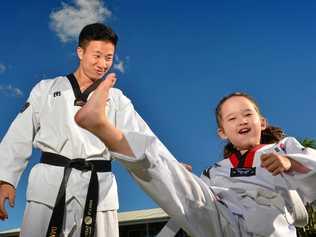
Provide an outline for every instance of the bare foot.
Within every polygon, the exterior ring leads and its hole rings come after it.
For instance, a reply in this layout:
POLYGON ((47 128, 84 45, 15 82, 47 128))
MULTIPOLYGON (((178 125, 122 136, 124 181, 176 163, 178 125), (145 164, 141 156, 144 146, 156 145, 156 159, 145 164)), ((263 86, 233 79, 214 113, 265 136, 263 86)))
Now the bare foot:
POLYGON ((100 127, 107 122, 106 113, 105 108, 106 110, 106 101, 108 97, 109 91, 114 85, 116 81, 115 73, 110 73, 100 85, 96 89, 91 97, 83 107, 76 113, 75 118, 76 123, 81 127, 88 130, 98 136, 98 132, 100 127))

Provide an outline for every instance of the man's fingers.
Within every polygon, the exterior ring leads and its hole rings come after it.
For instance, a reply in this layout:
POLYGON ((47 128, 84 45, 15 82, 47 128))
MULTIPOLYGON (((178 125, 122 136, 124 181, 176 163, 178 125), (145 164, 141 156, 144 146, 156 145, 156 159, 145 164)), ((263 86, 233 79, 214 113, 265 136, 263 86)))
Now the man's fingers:
POLYGON ((15 204, 15 192, 11 192, 13 193, 9 193, 9 198, 8 196, 9 202, 10 207, 12 207, 13 208, 15 204))
POLYGON ((8 214, 5 208, 5 204, 7 198, 9 201, 10 206, 12 207, 14 206, 15 194, 15 190, 13 186, 9 184, 1 184, 0 187, 0 219, 4 220, 4 219, 8 218, 8 214))
POLYGON ((7 219, 7 212, 5 208, 5 200, 8 198, 6 197, 1 197, 0 200, 0 217, 3 221, 6 217, 7 219))
POLYGON ((6 216, 2 213, 0 213, 0 220, 5 220, 6 218, 6 216))

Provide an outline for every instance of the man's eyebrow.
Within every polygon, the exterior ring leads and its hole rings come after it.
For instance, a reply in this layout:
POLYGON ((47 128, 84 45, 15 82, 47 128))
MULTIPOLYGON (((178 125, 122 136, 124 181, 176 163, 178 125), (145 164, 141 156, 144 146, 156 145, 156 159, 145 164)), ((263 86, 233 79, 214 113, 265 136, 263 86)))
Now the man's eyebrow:
MULTIPOLYGON (((103 54, 101 51, 97 50, 95 51, 94 52, 94 53, 103 54)), ((108 56, 113 56, 115 54, 111 53, 109 53, 104 55, 108 56)))

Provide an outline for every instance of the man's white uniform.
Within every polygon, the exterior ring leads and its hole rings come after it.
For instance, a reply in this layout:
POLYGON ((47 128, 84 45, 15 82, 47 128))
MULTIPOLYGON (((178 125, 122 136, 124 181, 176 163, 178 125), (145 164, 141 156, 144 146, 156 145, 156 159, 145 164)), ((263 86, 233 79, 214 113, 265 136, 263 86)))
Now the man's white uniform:
POLYGON ((189 172, 182 166, 153 134, 144 122, 138 125, 139 132, 123 132, 136 158, 128 157, 121 154, 113 153, 129 170, 135 179, 145 191, 171 216, 173 220, 193 237, 224 236, 256 236, 285 237, 296 236, 296 230, 293 224, 294 220, 291 214, 293 206, 287 191, 291 189, 296 189, 305 203, 316 200, 316 150, 305 148, 294 138, 288 137, 276 144, 265 145, 254 153, 253 166, 256 170, 254 175, 247 177, 230 177, 232 164, 229 158, 216 163, 212 168, 205 170, 200 178, 189 172), (262 154, 268 152, 277 152, 297 161, 312 170, 304 174, 293 172, 275 176, 260 166, 260 158, 262 154))
MULTIPOLYGON (((16 187, 21 175, 27 164, 32 152, 32 146, 44 152, 56 153, 71 159, 80 158, 96 160, 110 160, 111 156, 107 148, 98 138, 75 123, 74 117, 80 106, 74 106, 75 97, 73 89, 67 77, 58 77, 54 79, 40 81, 32 90, 25 107, 12 123, 7 133, 0 144, 0 179, 9 183, 16 187)), ((28 237, 45 236, 48 224, 60 185, 62 180, 64 168, 40 163, 32 168, 29 178, 27 193, 27 205, 21 230, 21 235, 28 237)), ((110 172, 99 172, 98 176, 99 184, 99 203, 97 209, 97 236, 118 237, 117 209, 118 209, 117 187, 114 175, 110 172)), ((91 171, 83 171, 72 169, 67 185, 66 196, 66 208, 64 230, 64 236, 79 236, 83 209, 85 202, 91 171)), ((120 90, 113 88, 110 92, 107 111, 109 120, 119 128, 128 131, 133 131, 135 119, 133 106, 128 98, 124 96, 120 90)))

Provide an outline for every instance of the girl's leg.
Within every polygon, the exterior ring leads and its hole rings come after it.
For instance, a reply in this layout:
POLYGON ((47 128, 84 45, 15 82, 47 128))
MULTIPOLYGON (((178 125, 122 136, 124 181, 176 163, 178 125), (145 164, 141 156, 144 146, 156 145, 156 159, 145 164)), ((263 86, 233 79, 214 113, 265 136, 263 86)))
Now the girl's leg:
POLYGON ((127 168, 138 183, 144 190, 149 195, 186 231, 191 235, 197 237, 214 236, 239 236, 237 235, 230 235, 230 232, 224 235, 223 230, 222 213, 218 210, 216 197, 207 185, 199 178, 185 169, 172 155, 160 141, 153 134, 141 118, 131 116, 125 119, 131 122, 121 129, 127 129, 130 131, 125 133, 110 125, 105 113, 106 101, 109 90, 113 84, 109 81, 105 80, 99 86, 89 100, 86 105, 81 108, 76 115, 75 119, 78 125, 86 129, 99 137, 102 142, 112 151, 116 152, 111 155, 120 160, 123 165, 127 168), (137 127, 143 128, 141 132, 137 131, 137 127), (132 126, 132 124, 138 124, 139 126, 132 126), (139 152, 135 152, 137 147, 139 152))

